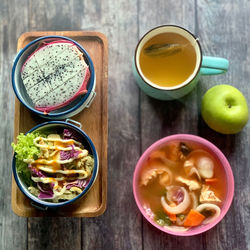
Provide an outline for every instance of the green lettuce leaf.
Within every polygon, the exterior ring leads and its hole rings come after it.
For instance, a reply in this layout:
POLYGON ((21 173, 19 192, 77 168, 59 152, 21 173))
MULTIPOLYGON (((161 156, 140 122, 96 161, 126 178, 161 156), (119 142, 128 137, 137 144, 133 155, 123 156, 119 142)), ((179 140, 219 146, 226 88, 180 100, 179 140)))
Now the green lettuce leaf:
POLYGON ((25 135, 22 133, 20 133, 17 137, 17 144, 11 143, 13 144, 11 144, 14 150, 17 154, 17 156, 16 158, 21 160, 28 159, 36 159, 40 153, 40 149, 39 148, 35 146, 33 142, 36 137, 40 136, 40 134, 38 133, 30 133, 26 135, 25 135))
POLYGON ((22 133, 20 133, 17 138, 17 144, 12 143, 11 145, 16 153, 16 166, 17 172, 19 175, 28 186, 32 185, 31 175, 30 171, 28 167, 28 164, 23 161, 25 159, 37 159, 40 154, 40 149, 34 145, 33 140, 37 137, 42 135, 38 133, 30 133, 26 135, 22 133))

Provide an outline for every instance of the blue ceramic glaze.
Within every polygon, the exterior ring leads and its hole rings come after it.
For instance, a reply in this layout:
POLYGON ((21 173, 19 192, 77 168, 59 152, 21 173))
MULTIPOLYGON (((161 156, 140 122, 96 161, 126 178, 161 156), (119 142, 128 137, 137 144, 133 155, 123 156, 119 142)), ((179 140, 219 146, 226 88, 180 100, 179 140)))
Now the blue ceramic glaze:
POLYGON ((225 73, 228 69, 229 65, 229 61, 226 59, 218 57, 204 56, 203 55, 202 61, 202 65, 200 71, 201 74, 204 75, 209 75, 220 74, 225 73))

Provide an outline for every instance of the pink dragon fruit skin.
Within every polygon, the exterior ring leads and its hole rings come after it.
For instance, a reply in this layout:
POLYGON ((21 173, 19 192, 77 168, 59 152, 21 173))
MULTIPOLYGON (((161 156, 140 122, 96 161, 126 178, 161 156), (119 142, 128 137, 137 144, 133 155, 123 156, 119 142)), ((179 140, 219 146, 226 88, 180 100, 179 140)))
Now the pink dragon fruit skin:
POLYGON ((59 40, 48 43, 42 43, 37 50, 32 53, 27 59, 23 65, 21 71, 21 76, 28 94, 35 105, 35 109, 42 112, 47 113, 65 106, 69 104, 79 96, 87 93, 87 85, 90 78, 90 72, 89 67, 85 62, 82 53, 73 42, 65 40, 59 40), (51 55, 52 46, 55 53, 51 55), (39 51, 41 56, 39 58, 39 51), (42 52, 45 56, 41 54, 42 52))

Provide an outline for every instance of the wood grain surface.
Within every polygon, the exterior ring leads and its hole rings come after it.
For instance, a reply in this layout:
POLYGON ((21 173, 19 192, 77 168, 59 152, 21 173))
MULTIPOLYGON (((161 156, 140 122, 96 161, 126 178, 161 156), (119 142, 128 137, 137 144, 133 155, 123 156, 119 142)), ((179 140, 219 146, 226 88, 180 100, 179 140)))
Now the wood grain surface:
POLYGON ((249 86, 250 72, 250 35, 249 31, 250 21, 249 15, 250 2, 246 0, 215 0, 211 1, 201 0, 186 1, 182 0, 117 0, 46 0, 42 1, 22 0, 0 0, 0 120, 1 135, 0 144, 1 148, 0 187, 0 249, 126 249, 182 249, 241 250, 250 249, 250 187, 249 180, 250 121, 241 133, 233 136, 225 136, 217 133, 208 128, 200 116, 201 98, 207 89, 217 84, 232 84, 242 91, 250 104, 250 90, 249 86), (109 39, 109 87, 108 182, 108 197, 107 210, 102 216, 94 218, 24 218, 16 216, 11 210, 11 165, 12 151, 10 144, 13 138, 14 104, 15 100, 10 78, 12 61, 16 53, 17 39, 24 31, 91 30, 103 32, 109 39), (235 180, 235 195, 231 208, 221 223, 206 233, 192 237, 176 237, 165 234, 154 228, 141 216, 136 206, 132 192, 132 176, 135 165, 140 155, 148 146, 161 137, 177 133, 192 133, 208 139, 220 148, 229 160, 233 169, 235 180), (131 63, 135 46, 139 39, 147 30, 162 24, 178 24, 188 29, 199 37, 204 54, 229 58, 230 68, 226 74, 215 76, 203 76, 198 85, 189 95, 177 101, 161 102, 148 97, 138 89, 132 76, 131 63))

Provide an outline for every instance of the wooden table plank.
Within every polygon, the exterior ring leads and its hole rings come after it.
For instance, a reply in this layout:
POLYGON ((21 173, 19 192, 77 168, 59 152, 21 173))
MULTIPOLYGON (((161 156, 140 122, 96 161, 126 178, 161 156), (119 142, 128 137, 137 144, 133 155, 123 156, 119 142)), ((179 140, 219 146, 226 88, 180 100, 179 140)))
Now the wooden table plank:
MULTIPOLYGON (((197 87, 193 92, 179 100, 169 101, 159 101, 147 96, 142 92, 141 95, 141 125, 142 153, 149 146, 157 140, 168 135, 179 133, 186 133, 197 134, 198 109, 197 104, 198 92, 197 94, 197 87)), ((139 13, 139 20, 140 36, 142 36, 147 30, 160 24, 176 24, 188 29, 193 33, 195 33, 195 1, 149 1, 141 1, 139 13), (148 15, 152 16, 149 21, 148 15)), ((156 229, 143 218, 143 229, 144 249, 198 249, 202 249, 202 236, 200 235, 193 237, 186 237, 180 238, 163 233, 156 229)))
POLYGON ((139 112, 139 92, 134 83, 131 70, 133 51, 138 39, 137 7, 135 1, 131 0, 127 0, 117 1, 110 0, 106 1, 90 1, 84 5, 84 13, 90 13, 81 17, 82 23, 82 28, 92 26, 106 34, 109 40, 109 111, 108 162, 108 200, 106 212, 100 217, 90 220, 82 219, 82 249, 141 249, 141 219, 135 203, 132 192, 132 176, 135 163, 138 158, 140 153, 139 148, 140 143, 138 118, 139 112))
POLYGON ((249 102, 250 98, 249 77, 249 54, 250 34, 248 30, 250 23, 249 14, 249 1, 219 0, 211 1, 137 0, 102 1, 98 0, 47 0, 43 1, 13 0, 1 0, 0 5, 0 115, 1 119, 0 160, 0 179, 1 183, 0 194, 1 203, 0 216, 0 249, 70 249, 212 249, 250 249, 250 225, 249 210, 250 204, 249 163, 250 122, 241 133, 235 136, 223 136, 206 127, 199 114, 202 94, 215 84, 224 83, 232 84, 242 90, 249 102), (94 30, 104 32, 109 40, 109 147, 108 199, 107 210, 101 217, 84 219, 56 218, 35 218, 27 220, 16 216, 11 212, 10 202, 11 164, 12 151, 9 146, 12 140, 13 129, 14 96, 10 82, 11 63, 16 51, 16 42, 21 33, 33 30, 94 30), (134 202, 131 183, 134 167, 141 153, 156 140, 164 136, 176 133, 192 133, 205 137, 217 145, 229 159, 235 176, 235 197, 232 206, 224 220, 210 231, 199 236, 184 238, 167 235, 154 228, 142 218, 134 202), (198 87, 189 95, 177 101, 163 102, 151 99, 139 91, 132 76, 131 62, 135 46, 139 38, 149 29, 159 24, 178 24, 189 29, 199 36, 204 52, 208 55, 218 55, 230 59, 230 69, 228 73, 220 76, 202 77, 198 87))
POLYGON ((29 223, 28 224, 28 249, 81 249, 81 227, 80 218, 58 218, 42 217, 36 218, 28 219, 29 223))
MULTIPOLYGON (((27 245, 27 220, 23 218, 20 218, 14 215, 11 210, 11 198, 10 194, 11 184, 11 169, 12 149, 10 144, 13 139, 14 99, 14 94, 11 87, 11 81, 10 74, 12 61, 16 52, 16 41, 19 33, 26 25, 25 20, 21 20, 20 15, 20 10, 14 4, 14 3, 7 0, 2 0, 0 3, 0 121, 0 132, 1 136, 0 141, 0 214, 0 249, 10 250, 15 249, 25 249, 27 245)), ((27 1, 22 1, 24 9, 27 5, 27 1)))
MULTIPOLYGON (((249 13, 250 3, 247 1, 238 2, 230 1, 214 1, 211 4, 206 1, 197 1, 197 17, 199 21, 198 26, 198 32, 200 40, 204 49, 204 54, 228 58, 230 62, 230 67, 227 73, 219 76, 203 77, 200 86, 201 93, 205 93, 207 89, 216 84, 229 84, 234 86, 241 90, 249 102, 250 95, 249 82, 249 76, 250 72, 249 65, 249 53, 247 53, 250 40, 250 35, 245 31, 250 24, 249 13)), ((222 150, 231 164, 235 180, 235 196, 231 207, 228 213, 220 224, 210 231, 205 234, 203 239, 206 249, 250 249, 250 220, 249 216, 250 198, 249 194, 250 188, 248 178, 250 176, 249 163, 249 153, 250 143, 249 133, 250 123, 245 127, 242 132, 236 135, 232 135, 226 136, 218 134, 207 127, 201 119, 198 127, 200 135, 210 140, 222 150)))

